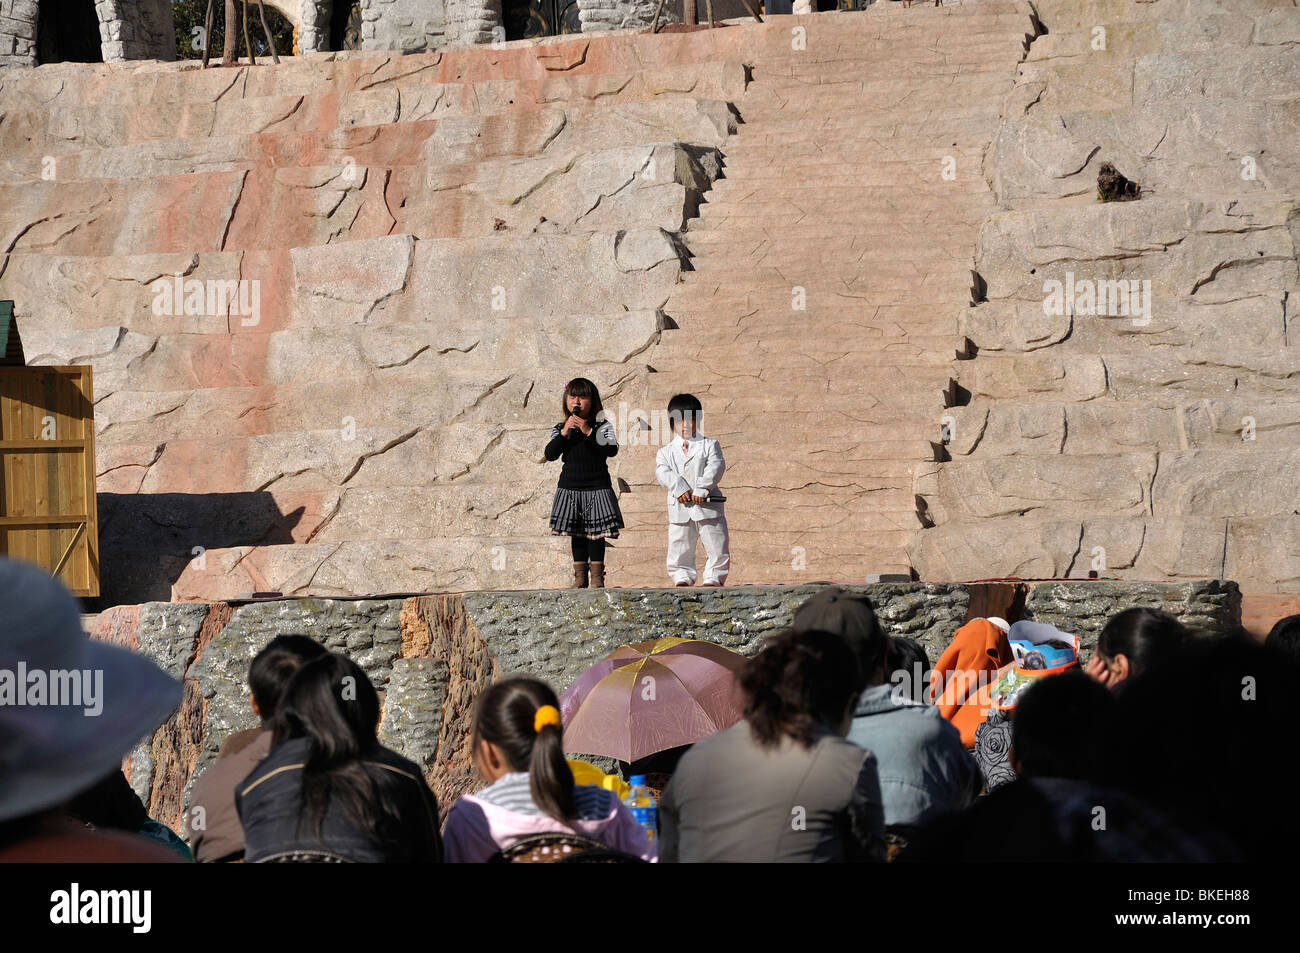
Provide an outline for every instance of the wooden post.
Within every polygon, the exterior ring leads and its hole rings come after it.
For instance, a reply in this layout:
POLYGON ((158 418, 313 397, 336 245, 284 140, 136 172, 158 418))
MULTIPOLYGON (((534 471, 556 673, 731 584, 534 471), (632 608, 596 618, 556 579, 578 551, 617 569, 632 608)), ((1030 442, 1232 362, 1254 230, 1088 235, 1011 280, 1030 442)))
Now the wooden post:
POLYGON ((664 3, 664 0, 659 0, 658 4, 656 8, 652 25, 652 34, 657 34, 659 21, 664 3))
POLYGON ((742 4, 746 9, 754 18, 757 22, 762 23, 764 22, 762 18, 748 0, 741 0, 742 4))
POLYGON ((204 46, 202 62, 202 68, 206 69, 209 63, 214 12, 214 4, 215 0, 208 0, 205 17, 204 38, 204 46))
POLYGON ((243 33, 245 46, 247 50, 250 61, 250 65, 256 65, 256 60, 254 51, 250 37, 248 19, 248 0, 243 0, 243 33))
POLYGON ((273 37, 266 20, 263 0, 257 0, 261 22, 271 54, 274 63, 278 65, 280 61, 279 60, 273 37))
POLYGON ((713 4, 712 0, 705 0, 706 11, 708 22, 710 29, 715 28, 714 16, 713 13, 713 4))
POLYGON ((682 23, 685 25, 695 25, 697 21, 696 0, 682 0, 683 4, 683 10, 682 23))

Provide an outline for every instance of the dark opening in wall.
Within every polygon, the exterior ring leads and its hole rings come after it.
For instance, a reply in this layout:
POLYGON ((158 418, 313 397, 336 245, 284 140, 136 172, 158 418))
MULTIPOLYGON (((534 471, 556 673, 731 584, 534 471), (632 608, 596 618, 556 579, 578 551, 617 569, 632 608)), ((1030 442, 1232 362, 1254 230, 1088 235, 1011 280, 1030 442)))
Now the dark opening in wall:
POLYGON ((61 62, 77 62, 96 63, 103 62, 99 24, 93 0, 42 0, 39 7, 37 27, 37 65, 61 62))
POLYGON ((361 17, 360 6, 357 0, 334 0, 330 20, 329 49, 332 51, 361 49, 361 17))
POLYGON ((582 31, 577 0, 503 0, 503 22, 506 40, 579 33, 582 31))

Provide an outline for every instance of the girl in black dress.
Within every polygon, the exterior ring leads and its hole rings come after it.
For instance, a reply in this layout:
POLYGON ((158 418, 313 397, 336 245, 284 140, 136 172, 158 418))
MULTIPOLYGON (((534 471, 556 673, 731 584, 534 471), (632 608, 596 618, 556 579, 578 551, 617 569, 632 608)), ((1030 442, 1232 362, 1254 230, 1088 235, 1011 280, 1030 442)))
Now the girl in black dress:
POLYGON ((604 564, 605 540, 615 538, 625 525, 612 486, 607 463, 618 451, 615 429, 609 421, 596 419, 603 411, 598 389, 589 379, 577 378, 566 383, 562 400, 563 421, 553 427, 544 453, 547 461, 564 459, 550 519, 551 534, 570 536, 574 571, 574 588, 601 587, 605 585, 604 564))

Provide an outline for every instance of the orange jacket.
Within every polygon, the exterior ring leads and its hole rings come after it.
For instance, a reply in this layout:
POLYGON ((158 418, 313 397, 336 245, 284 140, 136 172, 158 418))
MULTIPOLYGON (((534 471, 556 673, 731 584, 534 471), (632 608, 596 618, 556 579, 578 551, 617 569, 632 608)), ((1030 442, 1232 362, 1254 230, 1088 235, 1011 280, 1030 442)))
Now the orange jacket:
POLYGON ((963 744, 968 747, 974 747, 976 729, 987 717, 988 694, 1000 669, 1014 661, 1006 633, 993 623, 981 618, 970 621, 957 630, 951 643, 935 665, 931 678, 931 690, 941 714, 959 730, 963 744))

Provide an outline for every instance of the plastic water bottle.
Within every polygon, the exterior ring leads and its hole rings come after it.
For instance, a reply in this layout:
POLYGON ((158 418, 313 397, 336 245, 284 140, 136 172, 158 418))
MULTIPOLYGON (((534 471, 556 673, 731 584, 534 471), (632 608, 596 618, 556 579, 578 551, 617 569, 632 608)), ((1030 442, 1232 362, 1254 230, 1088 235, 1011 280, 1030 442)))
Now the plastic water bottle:
POLYGON ((653 841, 657 839, 657 806, 646 785, 645 775, 634 775, 629 778, 629 791, 624 801, 635 819, 645 830, 649 839, 653 841))

